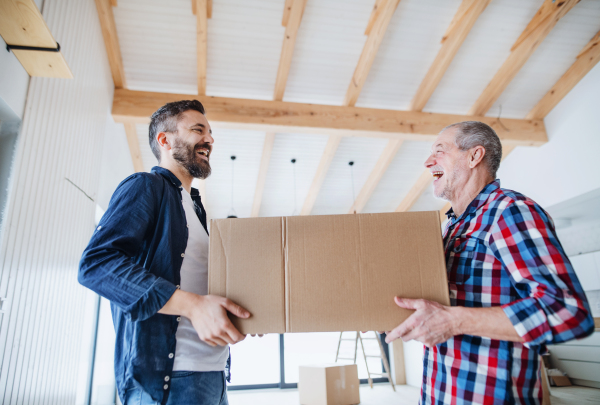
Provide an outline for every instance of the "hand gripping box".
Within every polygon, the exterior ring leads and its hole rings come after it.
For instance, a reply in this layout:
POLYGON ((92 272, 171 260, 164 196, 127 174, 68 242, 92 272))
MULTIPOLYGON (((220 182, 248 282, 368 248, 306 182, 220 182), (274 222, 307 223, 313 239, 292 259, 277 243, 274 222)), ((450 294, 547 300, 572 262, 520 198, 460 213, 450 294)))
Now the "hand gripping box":
POLYGON ((279 217, 236 219, 219 219, 211 221, 209 268, 209 294, 224 296, 249 310, 253 316, 247 319, 231 318, 240 333, 265 333, 388 330, 394 329, 414 311, 399 308, 394 302, 394 296, 409 298, 425 298, 449 306, 449 294, 438 211, 424 212, 279 217))

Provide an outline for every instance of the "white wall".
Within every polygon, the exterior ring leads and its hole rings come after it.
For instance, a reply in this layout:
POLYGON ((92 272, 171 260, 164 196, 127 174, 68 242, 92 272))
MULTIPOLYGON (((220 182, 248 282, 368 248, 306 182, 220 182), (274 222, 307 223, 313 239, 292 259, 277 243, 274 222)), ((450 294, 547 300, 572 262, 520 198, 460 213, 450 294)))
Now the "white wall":
POLYGON ((600 188, 600 177, 597 173, 600 153, 600 65, 598 63, 550 113, 544 120, 549 138, 549 142, 539 148, 517 147, 500 166, 499 175, 503 187, 521 192, 532 198, 544 207, 552 205, 590 191, 600 188))
MULTIPOLYGON (((0 240, 0 297, 7 297, 0 319, 0 402, 4 404, 23 403, 46 403, 75 404, 84 400, 86 387, 77 377, 89 372, 89 359, 81 358, 90 352, 85 329, 90 328, 94 305, 87 305, 91 293, 77 283, 78 260, 94 228, 95 203, 64 179, 68 178, 95 200, 100 176, 100 159, 107 119, 112 102, 112 83, 94 0, 45 0, 42 13, 55 39, 60 43, 63 54, 74 75, 74 79, 31 78, 24 111, 21 131, 18 137, 9 190, 7 209, 0 240)), ((11 93, 17 101, 22 99, 11 93)))

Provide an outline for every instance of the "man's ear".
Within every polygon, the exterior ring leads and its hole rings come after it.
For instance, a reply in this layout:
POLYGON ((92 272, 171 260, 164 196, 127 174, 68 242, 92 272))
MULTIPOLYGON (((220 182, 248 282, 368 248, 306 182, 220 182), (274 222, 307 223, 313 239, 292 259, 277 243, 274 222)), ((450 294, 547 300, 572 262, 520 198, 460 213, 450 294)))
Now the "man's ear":
POLYGON ((169 140, 166 133, 164 132, 159 132, 157 135, 157 141, 159 145, 161 148, 165 148, 166 150, 170 150, 171 148, 171 144, 170 146, 169 140))
POLYGON ((483 159, 485 155, 485 148, 480 145, 470 149, 469 154, 469 167, 471 168, 475 168, 483 159))

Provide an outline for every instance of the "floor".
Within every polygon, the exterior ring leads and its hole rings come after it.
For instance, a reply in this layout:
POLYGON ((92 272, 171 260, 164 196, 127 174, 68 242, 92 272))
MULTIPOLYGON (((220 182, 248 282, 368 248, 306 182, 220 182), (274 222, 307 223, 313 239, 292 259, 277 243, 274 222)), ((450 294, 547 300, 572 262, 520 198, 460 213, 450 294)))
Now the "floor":
MULTIPOLYGON (((375 384, 373 389, 365 385, 360 385, 360 393, 361 405, 379 405, 383 404, 406 405, 414 405, 418 403, 420 389, 405 385, 400 386, 396 386, 396 392, 394 392, 389 384, 375 384)), ((229 405, 299 405, 298 389, 271 389, 264 390, 229 391, 228 395, 229 405)))
MULTIPOLYGON (((374 389, 361 385, 360 390, 361 405, 378 405, 383 404, 406 405, 414 405, 418 403, 420 389, 405 385, 396 387, 395 393, 388 384, 375 384, 374 389)), ((228 391, 229 405, 298 405, 298 389, 270 389, 267 390, 228 391)), ((585 405, 600 404, 600 389, 573 386, 571 387, 552 387, 551 405, 585 405)))

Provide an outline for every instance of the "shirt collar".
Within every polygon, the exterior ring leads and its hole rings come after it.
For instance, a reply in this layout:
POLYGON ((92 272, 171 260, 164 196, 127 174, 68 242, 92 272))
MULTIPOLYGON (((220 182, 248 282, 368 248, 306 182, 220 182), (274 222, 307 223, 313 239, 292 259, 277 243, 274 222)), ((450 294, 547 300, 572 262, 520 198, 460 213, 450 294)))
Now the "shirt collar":
POLYGON ((161 175, 167 179, 174 185, 178 188, 180 188, 182 184, 180 180, 171 172, 169 170, 159 166, 154 166, 151 170, 152 173, 157 173, 161 175))
MULTIPOLYGON (((465 211, 461 216, 462 217, 469 215, 477 210, 486 203, 490 196, 495 191, 500 188, 500 180, 496 179, 485 186, 482 190, 469 205, 465 211)), ((456 218, 456 216, 451 206, 451 208, 445 214, 449 219, 456 218)))

